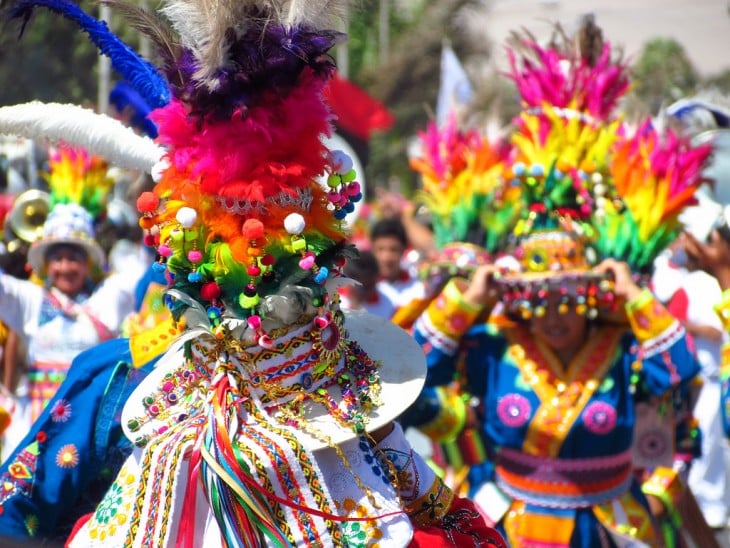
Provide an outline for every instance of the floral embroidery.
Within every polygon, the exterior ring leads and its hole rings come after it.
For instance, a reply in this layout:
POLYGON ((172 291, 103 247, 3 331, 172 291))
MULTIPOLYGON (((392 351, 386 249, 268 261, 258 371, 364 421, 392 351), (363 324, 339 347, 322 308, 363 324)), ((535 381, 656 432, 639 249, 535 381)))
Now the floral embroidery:
MULTIPOLYGON (((349 548, 379 548, 379 540, 383 537, 383 533, 380 528, 375 526, 375 520, 371 521, 346 521, 342 523, 341 527, 346 546, 349 548)), ((341 502, 335 501, 337 507, 339 511, 344 511, 347 516, 351 516, 359 518, 363 518, 368 516, 368 510, 363 506, 357 504, 352 498, 346 498, 341 502)))
POLYGON ((40 454, 40 448, 39 441, 34 441, 18 453, 13 462, 8 466, 7 471, 0 474, 0 509, 7 500, 17 495, 30 496, 32 492, 38 458, 40 454))
POLYGON ((71 418, 72 414, 72 408, 70 402, 64 399, 59 399, 61 400, 56 401, 51 410, 51 421, 58 423, 65 423, 71 418))
POLYGON ((61 447, 56 456, 56 464, 62 468, 72 468, 78 465, 79 459, 78 450, 74 444, 68 444, 61 447))
POLYGON ((24 523, 29 536, 32 537, 36 536, 39 526, 39 520, 37 516, 33 514, 29 514, 31 515, 26 516, 24 523))
POLYGON ((135 493, 136 479, 134 475, 123 468, 119 475, 98 506, 90 523, 89 536, 93 539, 103 541, 116 535, 118 526, 122 526, 127 523, 131 508, 131 499, 135 493))
POLYGON ((615 408, 606 402, 592 402, 586 409, 583 415, 583 421, 587 429, 592 432, 599 435, 603 435, 612 431, 615 425, 617 416, 615 408))
POLYGON ((532 409, 530 403, 525 397, 518 394, 508 394, 499 399, 497 407, 497 412, 500 419, 505 425, 515 428, 523 426, 530 418, 532 409))

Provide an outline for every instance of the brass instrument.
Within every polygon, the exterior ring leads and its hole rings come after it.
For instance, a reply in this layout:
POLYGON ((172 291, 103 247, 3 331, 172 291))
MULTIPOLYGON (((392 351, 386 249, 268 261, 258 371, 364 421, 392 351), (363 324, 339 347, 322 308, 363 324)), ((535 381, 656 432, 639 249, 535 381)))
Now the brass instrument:
POLYGON ((43 226, 50 210, 50 195, 46 192, 36 189, 30 189, 17 196, 10 211, 6 217, 4 231, 7 248, 11 253, 21 246, 23 242, 31 243, 42 236, 43 226))

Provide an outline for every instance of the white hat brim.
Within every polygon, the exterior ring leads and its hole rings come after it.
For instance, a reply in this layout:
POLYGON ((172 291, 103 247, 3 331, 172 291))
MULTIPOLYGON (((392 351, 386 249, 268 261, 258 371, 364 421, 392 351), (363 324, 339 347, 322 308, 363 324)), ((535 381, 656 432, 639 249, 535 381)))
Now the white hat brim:
POLYGON ((54 238, 45 238, 34 242, 30 247, 27 260, 34 272, 38 274, 44 271, 45 265, 45 258, 46 254, 51 247, 60 244, 74 245, 84 249, 91 261, 99 267, 104 267, 104 253, 99 244, 92 240, 70 236, 72 237, 54 238))
MULTIPOLYGON (((360 310, 345 311, 345 328, 348 333, 348 339, 356 341, 371 359, 382 364, 378 370, 380 375, 382 405, 373 409, 366 426, 367 432, 372 432, 394 420, 410 407, 419 395, 425 382, 426 364, 424 352, 412 336, 388 320, 360 310)), ((326 434, 335 445, 357 436, 354 432, 341 426, 322 406, 309 401, 303 405, 304 418, 316 429, 326 434)), ((328 447, 325 443, 303 432, 307 448, 314 449, 328 447)), ((330 390, 334 398, 340 398, 339 389, 335 387, 330 390)))

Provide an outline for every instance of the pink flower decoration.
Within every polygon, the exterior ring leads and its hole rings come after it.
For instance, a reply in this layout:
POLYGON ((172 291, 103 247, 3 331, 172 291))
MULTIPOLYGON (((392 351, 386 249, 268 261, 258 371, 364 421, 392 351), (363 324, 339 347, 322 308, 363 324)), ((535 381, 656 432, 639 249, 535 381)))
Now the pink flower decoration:
POLYGON ((592 432, 599 435, 604 435, 612 431, 615 425, 617 416, 615 408, 606 402, 594 402, 587 407, 583 414, 583 421, 587 429, 592 432))
POLYGON ((515 428, 523 426, 530 418, 532 409, 528 400, 523 396, 514 393, 506 395, 499 399, 497 407, 497 412, 500 419, 505 425, 515 428))
POLYGON ((51 420, 54 422, 67 422, 72 415, 72 410, 71 405, 68 401, 64 399, 60 399, 55 402, 51 410, 51 420))

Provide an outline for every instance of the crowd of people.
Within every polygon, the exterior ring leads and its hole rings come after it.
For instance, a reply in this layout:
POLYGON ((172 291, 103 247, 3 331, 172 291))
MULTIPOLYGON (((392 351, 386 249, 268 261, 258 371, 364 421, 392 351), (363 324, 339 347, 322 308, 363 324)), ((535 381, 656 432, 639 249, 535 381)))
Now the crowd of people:
MULTIPOLYGON (((135 24, 158 46, 163 68, 155 68, 72 2, 59 1, 52 9, 87 31, 125 81, 112 95, 120 117, 84 113, 85 128, 68 129, 82 117, 35 107, 42 126, 14 107, 0 108, 0 134, 8 128, 47 147, 30 195, 17 190, 6 214, 0 293, 1 382, 0 403, 0 533, 8 542, 76 546, 464 546, 535 547, 714 546, 730 517, 730 210, 713 201, 705 175, 713 145, 692 145, 693 130, 685 120, 626 120, 620 103, 630 85, 629 68, 588 18, 576 39, 541 46, 525 34, 511 51, 511 76, 522 111, 500 137, 488 137, 452 116, 444 125, 426 124, 411 163, 423 187, 410 199, 381 190, 372 201, 374 213, 357 241, 345 220, 362 198, 361 179, 348 155, 323 144, 333 124, 323 90, 337 68, 328 52, 341 36, 332 30, 334 3, 167 3, 159 18, 137 16, 135 24), (128 204, 112 204, 115 187, 125 186, 128 204)), ((33 2, 7 13, 27 20, 33 2)))

